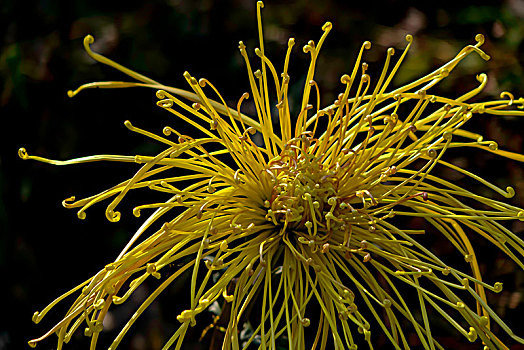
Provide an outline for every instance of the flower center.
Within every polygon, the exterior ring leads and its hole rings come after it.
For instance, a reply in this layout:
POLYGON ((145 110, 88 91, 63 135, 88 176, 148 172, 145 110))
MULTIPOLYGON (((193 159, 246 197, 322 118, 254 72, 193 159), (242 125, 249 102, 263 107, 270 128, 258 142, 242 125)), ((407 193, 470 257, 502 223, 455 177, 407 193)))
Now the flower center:
POLYGON ((330 167, 326 165, 322 156, 317 156, 313 151, 316 147, 312 138, 303 136, 294 139, 289 142, 280 155, 270 162, 268 171, 272 174, 274 184, 271 197, 265 204, 268 208, 266 218, 277 225, 283 225, 286 229, 297 230, 312 238, 331 234, 333 230, 347 230, 345 214, 351 211, 349 206, 337 197, 338 189, 338 176, 336 167, 330 167))

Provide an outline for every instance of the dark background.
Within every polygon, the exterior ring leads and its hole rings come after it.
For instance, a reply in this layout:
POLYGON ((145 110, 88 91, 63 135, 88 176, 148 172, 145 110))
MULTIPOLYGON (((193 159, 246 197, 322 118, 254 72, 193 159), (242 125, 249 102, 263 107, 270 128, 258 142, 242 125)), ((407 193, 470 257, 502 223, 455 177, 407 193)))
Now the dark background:
MULTIPOLYGON (((154 92, 146 89, 88 90, 69 100, 65 92, 87 82, 105 80, 128 80, 122 74, 91 60, 83 51, 82 40, 87 33, 95 36, 94 50, 167 85, 186 88, 182 73, 187 70, 196 77, 207 77, 232 106, 248 88, 247 75, 237 48, 239 39, 247 43, 250 54, 257 45, 255 1, 185 1, 175 0, 140 2, 125 1, 25 1, 5 0, 0 3, 0 192, 0 272, 2 277, 0 323, 0 349, 27 348, 26 341, 43 333, 65 310, 59 307, 38 325, 31 323, 32 312, 41 309, 57 296, 83 281, 116 256, 142 221, 132 216, 133 196, 121 206, 122 219, 117 225, 105 221, 103 204, 87 210, 87 220, 79 221, 74 210, 66 210, 60 205, 63 199, 75 194, 79 198, 97 193, 133 175, 137 167, 127 164, 97 163, 65 167, 59 167, 18 159, 18 147, 26 147, 29 153, 60 160, 96 154, 155 155, 161 146, 127 130, 122 123, 128 118, 136 126, 158 133, 167 125, 178 125, 173 117, 156 107, 154 92)), ((300 51, 308 39, 318 40, 323 22, 330 20, 334 26, 323 47, 315 78, 323 91, 322 104, 330 104, 340 90, 339 77, 351 69, 357 52, 363 40, 371 40, 374 47, 364 56, 372 72, 381 69, 387 47, 404 48, 406 33, 415 35, 413 49, 394 82, 395 86, 426 73, 450 59, 480 32, 487 38, 483 48, 493 58, 486 63, 476 56, 466 59, 438 89, 453 98, 477 86, 475 74, 486 72, 490 80, 480 99, 497 98, 501 91, 508 90, 521 97, 524 91, 524 0, 462 2, 458 1, 418 2, 369 0, 351 5, 347 2, 328 0, 314 2, 300 1, 267 1, 263 11, 266 39, 266 52, 281 72, 288 37, 293 36, 297 42, 291 61, 291 77, 296 84, 295 94, 301 89, 309 58, 300 51)), ((517 192, 512 204, 524 206, 524 181, 522 164, 498 158, 480 151, 472 152, 450 152, 447 159, 482 176, 503 188, 512 183, 517 192)), ((510 323, 517 334, 524 335, 524 326, 517 316, 522 314, 523 277, 495 254, 481 256, 488 281, 505 280, 505 292, 491 299, 499 313, 510 323)), ((168 300, 163 305, 155 304, 128 336, 122 348, 159 348, 178 325, 168 300)), ((482 117, 470 122, 470 129, 498 142, 501 149, 523 152, 523 119, 482 117)), ((465 348, 463 338, 441 337, 448 348, 465 348)), ((482 194, 501 199, 484 187, 468 182, 469 187, 482 194)), ((509 223, 514 232, 523 233, 523 222, 509 223)), ((42 349, 55 348, 53 339, 38 346, 42 349)), ((442 174, 455 181, 464 180, 455 174, 442 174)), ((182 285, 173 287, 171 293, 175 295, 182 285)))

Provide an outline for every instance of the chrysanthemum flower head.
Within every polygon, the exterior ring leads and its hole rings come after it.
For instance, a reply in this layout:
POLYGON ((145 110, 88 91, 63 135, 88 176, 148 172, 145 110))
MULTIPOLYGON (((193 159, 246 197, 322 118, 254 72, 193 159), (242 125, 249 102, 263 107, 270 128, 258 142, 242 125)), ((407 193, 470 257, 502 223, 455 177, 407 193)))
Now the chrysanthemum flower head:
POLYGON ((63 201, 66 208, 79 208, 78 217, 84 219, 86 209, 99 202, 109 200, 105 215, 112 222, 122 217, 116 208, 130 190, 143 189, 158 192, 159 202, 141 205, 132 211, 137 217, 145 210, 153 210, 117 258, 92 277, 35 314, 33 320, 38 323, 55 304, 72 294, 77 296, 64 318, 42 337, 30 341, 31 346, 55 332, 59 349, 82 326, 95 347, 109 309, 125 302, 145 280, 152 277, 162 280, 119 333, 110 348, 115 349, 140 315, 162 291, 183 274, 192 274, 187 291, 191 306, 178 315, 179 327, 166 342, 165 348, 181 348, 187 329, 196 324, 197 316, 217 302, 223 306, 223 349, 241 349, 256 343, 263 349, 275 349, 278 341, 284 341, 290 349, 319 348, 355 349, 364 342, 372 347, 377 337, 386 337, 393 348, 410 348, 409 334, 414 332, 425 349, 443 348, 432 335, 433 319, 439 317, 470 341, 480 341, 489 349, 507 348, 490 329, 494 322, 515 341, 524 343, 488 305, 486 293, 501 292, 502 283, 483 280, 471 238, 475 235, 487 240, 523 269, 524 241, 505 227, 501 221, 524 219, 524 210, 491 198, 480 196, 439 177, 434 168, 446 167, 467 176, 492 189, 494 196, 513 197, 513 188, 502 189, 480 177, 445 160, 446 149, 471 147, 523 162, 523 155, 498 150, 497 144, 462 128, 472 117, 522 116, 523 98, 515 99, 509 92, 502 92, 500 101, 469 102, 488 83, 486 74, 477 75, 479 87, 455 99, 431 93, 435 85, 447 77, 466 56, 476 53, 486 60, 490 57, 479 48, 485 39, 480 35, 441 68, 396 89, 390 86, 414 39, 406 35, 406 47, 399 56, 390 48, 379 76, 371 78, 362 59, 372 43, 363 43, 352 70, 340 78, 340 93, 335 102, 323 106, 320 89, 314 77, 319 52, 333 25, 325 23, 319 42, 309 41, 302 49, 311 58, 296 115, 292 115, 288 92, 292 77, 287 73, 295 40, 290 38, 281 75, 265 52, 261 19, 262 2, 258 2, 257 14, 260 45, 255 51, 257 68, 249 58, 247 46, 240 42, 239 48, 246 65, 251 92, 243 94, 236 106, 229 107, 212 82, 183 73, 192 91, 168 87, 128 69, 90 50, 94 38, 88 35, 83 42, 90 56, 123 72, 139 82, 100 82, 83 85, 69 96, 90 87, 113 88, 143 86, 157 89, 158 105, 196 129, 195 135, 167 126, 159 136, 126 122, 125 127, 165 145, 165 150, 156 155, 100 155, 59 162, 30 155, 21 148, 20 157, 56 164, 72 164, 94 161, 115 161, 141 164, 134 176, 96 195, 76 201, 74 196, 63 201), (461 270, 423 244, 426 231, 451 244, 470 266, 461 270), (242 338, 240 333, 247 318, 252 321, 252 334, 242 338), (175 262, 180 266, 176 272, 163 278, 162 269, 175 262), (410 216, 424 220, 424 228, 408 226, 410 216), (241 110, 250 102, 256 111, 255 117, 246 116, 241 110), (158 221, 163 223, 161 228, 143 238, 158 221))

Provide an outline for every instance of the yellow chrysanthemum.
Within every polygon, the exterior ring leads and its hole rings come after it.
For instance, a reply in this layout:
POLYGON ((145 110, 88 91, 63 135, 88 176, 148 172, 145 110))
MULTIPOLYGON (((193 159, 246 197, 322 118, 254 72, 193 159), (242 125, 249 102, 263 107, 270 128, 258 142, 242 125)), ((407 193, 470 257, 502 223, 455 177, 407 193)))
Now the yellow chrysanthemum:
POLYGON ((239 50, 246 63, 251 92, 243 94, 236 108, 229 108, 211 82, 183 73, 193 92, 168 87, 132 71, 90 50, 93 37, 87 35, 83 44, 91 57, 126 74, 140 82, 100 82, 87 84, 68 94, 72 97, 86 87, 113 88, 143 86, 157 89, 158 105, 199 130, 200 136, 190 136, 166 126, 161 137, 125 122, 126 127, 166 145, 165 150, 155 156, 100 155, 59 162, 31 155, 21 148, 20 157, 59 165, 98 161, 113 161, 143 164, 133 177, 94 196, 76 201, 73 196, 62 203, 68 208, 79 208, 78 217, 85 218, 85 210, 100 201, 111 200, 105 212, 110 222, 121 219, 116 207, 130 190, 144 188, 163 193, 169 199, 136 207, 133 212, 138 217, 143 209, 154 209, 118 257, 93 276, 34 315, 33 320, 38 323, 53 306, 71 294, 78 295, 64 318, 42 337, 30 341, 30 346, 56 332, 59 350, 83 323, 94 348, 110 306, 123 303, 150 275, 161 280, 161 284, 151 293, 120 332, 110 348, 114 350, 139 316, 164 289, 185 272, 191 270, 190 307, 179 315, 180 326, 164 346, 181 349, 186 330, 196 324, 196 317, 216 301, 228 304, 222 349, 245 349, 257 338, 262 349, 275 349, 277 339, 285 339, 290 349, 304 349, 308 340, 313 348, 353 348, 363 339, 372 347, 374 336, 385 335, 393 348, 409 348, 408 332, 415 332, 424 349, 443 349, 433 336, 428 311, 446 321, 471 342, 479 339, 488 349, 507 349, 489 328, 494 322, 517 342, 524 343, 487 304, 486 291, 501 292, 502 283, 484 283, 470 238, 474 235, 485 238, 523 269, 524 241, 506 228, 500 221, 524 219, 523 209, 473 193, 431 173, 437 164, 473 178, 508 199, 515 194, 511 186, 503 190, 468 171, 445 161, 443 155, 449 148, 474 147, 522 162, 524 155, 498 150, 496 143, 461 128, 474 115, 524 115, 523 111, 506 108, 524 103, 505 91, 500 100, 477 103, 467 102, 486 86, 487 75, 478 75, 479 87, 455 99, 431 94, 431 88, 447 77, 462 59, 474 52, 486 60, 490 58, 480 48, 484 40, 481 34, 444 66, 400 88, 390 89, 390 84, 413 42, 408 34, 406 48, 393 65, 394 49, 389 48, 381 74, 373 84, 361 57, 372 43, 363 43, 351 73, 341 76, 342 91, 333 105, 320 106, 320 91, 313 77, 320 48, 333 25, 325 23, 319 42, 309 41, 302 50, 311 57, 298 115, 290 115, 288 66, 294 42, 291 38, 280 77, 264 49, 260 11, 264 4, 258 1, 257 12, 260 47, 255 49, 261 67, 253 72, 245 45, 240 41, 239 50), (435 254, 418 239, 426 230, 404 227, 406 222, 392 217, 416 217, 425 220, 425 226, 453 245, 469 264, 470 271, 462 271, 435 254), (240 340, 241 320, 248 308, 257 306, 259 318, 250 337, 240 340), (173 262, 182 264, 176 272, 162 279, 162 269, 173 262), (242 114, 242 103, 252 103, 256 110, 256 119, 242 114), (142 235, 159 219, 165 222, 161 228, 144 239, 142 235), (309 316, 313 304, 321 312, 309 316))

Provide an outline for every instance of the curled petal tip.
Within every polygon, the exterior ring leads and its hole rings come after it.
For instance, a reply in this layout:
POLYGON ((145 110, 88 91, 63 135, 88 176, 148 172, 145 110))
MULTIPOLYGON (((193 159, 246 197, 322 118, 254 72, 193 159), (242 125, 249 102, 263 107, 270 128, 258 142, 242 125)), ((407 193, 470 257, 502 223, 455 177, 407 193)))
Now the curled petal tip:
POLYGON ((230 303, 234 300, 234 296, 232 295, 228 295, 224 293, 222 295, 224 298, 226 302, 230 303))
POLYGON ((481 45, 485 42, 485 38, 484 35, 480 34, 478 34, 475 36, 475 40, 476 40, 478 45, 480 46, 481 45))
POLYGON ((467 337, 470 342, 474 342, 477 338, 477 333, 475 329, 476 328, 470 327, 469 330, 468 335, 467 337))
POLYGON ((315 42, 312 40, 311 40, 307 43, 309 44, 304 45, 303 50, 304 53, 312 52, 313 53, 315 49, 315 42))
POLYGON ((39 311, 35 311, 35 312, 32 317, 32 321, 36 324, 38 324, 40 320, 39 317, 40 315, 39 311))
POLYGON ((84 335, 87 337, 91 337, 93 333, 93 332, 92 328, 88 327, 87 326, 84 330, 84 335))
POLYGON ((166 136, 170 136, 173 130, 173 129, 167 126, 163 128, 163 134, 166 136))
POLYGON ((83 41, 84 43, 84 45, 89 45, 93 43, 94 43, 94 37, 90 34, 89 34, 85 36, 83 41))
POLYGON ((500 93, 500 98, 503 98, 507 97, 509 99, 508 106, 511 106, 513 104, 514 100, 514 96, 510 92, 504 91, 500 93))
POLYGON ((164 90, 157 90, 156 95, 157 98, 162 99, 166 98, 167 94, 166 96, 166 91, 164 90))
POLYGON ((439 74, 444 78, 448 76, 449 74, 449 70, 445 68, 444 68, 440 70, 439 74))
POLYGON ((106 218, 111 222, 117 222, 119 221, 121 217, 121 213, 117 211, 113 211, 112 209, 108 209, 107 211, 106 209, 106 218))
POLYGON ((157 105, 160 107, 165 108, 167 109, 172 107, 174 103, 175 102, 171 99, 163 99, 159 101, 158 100, 157 105))
POLYGON ((70 196, 72 197, 67 198, 62 201, 62 206, 66 208, 70 208, 72 203, 70 202, 74 202, 76 198, 75 196, 70 196))
POLYGON ((507 189, 506 190, 507 194, 505 196, 506 198, 510 198, 514 197, 515 193, 515 191, 513 187, 509 186, 505 188, 507 189))
POLYGON ((481 82, 479 83, 484 83, 487 79, 488 78, 486 74, 485 73, 481 73, 476 76, 477 81, 481 82))
POLYGON ((310 324, 310 319, 308 318, 302 318, 301 320, 300 318, 300 322, 304 327, 308 327, 310 324))
POLYGON ((29 159, 29 156, 25 148, 21 147, 23 148, 19 148, 18 152, 18 156, 22 159, 26 160, 29 159))
POLYGON ((329 22, 327 22, 322 26, 322 30, 324 31, 328 31, 332 29, 332 23, 328 21, 329 22))

